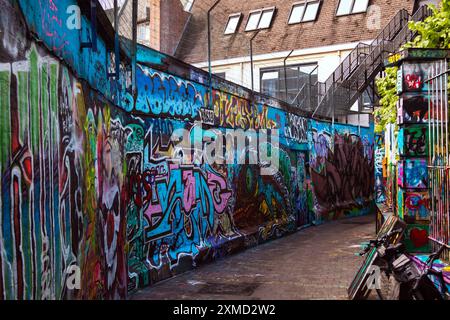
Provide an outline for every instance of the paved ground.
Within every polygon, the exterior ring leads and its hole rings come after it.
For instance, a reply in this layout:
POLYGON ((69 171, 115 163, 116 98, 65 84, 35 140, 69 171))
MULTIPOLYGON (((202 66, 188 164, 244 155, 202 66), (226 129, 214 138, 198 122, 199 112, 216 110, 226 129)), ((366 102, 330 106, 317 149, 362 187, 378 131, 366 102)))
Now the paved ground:
POLYGON ((225 258, 137 292, 131 299, 219 299, 245 300, 264 299, 347 299, 347 288, 357 270, 362 262, 362 258, 354 254, 360 251, 360 243, 374 237, 375 229, 374 216, 368 216, 355 218, 345 219, 306 229, 289 236, 276 240, 225 258))

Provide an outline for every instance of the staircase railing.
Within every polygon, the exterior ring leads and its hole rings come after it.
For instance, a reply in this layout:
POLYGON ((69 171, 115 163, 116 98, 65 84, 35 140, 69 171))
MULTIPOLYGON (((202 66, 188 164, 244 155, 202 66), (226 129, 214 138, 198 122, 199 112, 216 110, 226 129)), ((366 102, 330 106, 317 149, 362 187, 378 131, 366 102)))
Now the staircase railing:
POLYGON ((370 45, 360 43, 356 46, 324 83, 317 83, 313 85, 313 89, 317 94, 317 105, 314 110, 313 115, 319 114, 323 116, 334 116, 337 108, 342 113, 344 109, 348 111, 351 107, 367 88, 370 83, 374 80, 379 71, 381 71, 384 59, 387 55, 397 50, 403 45, 414 38, 415 33, 408 28, 409 21, 422 21, 431 14, 431 10, 425 6, 421 6, 412 16, 404 9, 400 10, 388 24, 383 29, 373 41, 370 45))

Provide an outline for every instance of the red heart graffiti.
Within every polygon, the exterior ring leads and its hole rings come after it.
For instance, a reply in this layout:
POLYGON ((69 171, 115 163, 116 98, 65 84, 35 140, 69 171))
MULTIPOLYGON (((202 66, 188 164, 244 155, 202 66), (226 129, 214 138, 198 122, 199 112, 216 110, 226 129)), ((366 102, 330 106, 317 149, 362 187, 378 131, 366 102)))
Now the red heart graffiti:
POLYGON ((426 230, 422 229, 415 228, 410 231, 410 238, 416 248, 419 248, 424 246, 427 245, 428 241, 428 234, 426 230))

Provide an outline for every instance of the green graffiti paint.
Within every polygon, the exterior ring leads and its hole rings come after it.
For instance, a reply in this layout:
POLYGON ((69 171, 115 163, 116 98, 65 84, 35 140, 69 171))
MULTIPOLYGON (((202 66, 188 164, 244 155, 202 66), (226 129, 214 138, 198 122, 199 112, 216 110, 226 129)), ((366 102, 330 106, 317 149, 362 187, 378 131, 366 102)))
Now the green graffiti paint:
MULTIPOLYGON (((0 142, 1 146, 0 151, 0 168, 2 172, 10 165, 8 160, 10 152, 11 131, 10 110, 10 71, 0 71, 0 142)), ((8 241, 12 241, 11 235, 1 233, 3 234, 0 240, 4 242, 1 244, 3 252, 2 253, 2 259, 3 265, 1 266, 3 274, 5 297, 7 299, 14 299, 14 290, 13 283, 14 285, 13 271, 5 259, 11 258, 10 254, 7 250, 8 241)), ((10 210, 7 199, 4 203, 3 198, 0 202, 1 216, 0 224, 3 225, 5 220, 10 218, 9 214, 10 210)), ((3 194, 2 185, 0 182, 0 194, 3 194)))
POLYGON ((0 165, 3 170, 8 163, 8 159, 10 152, 11 131, 10 110, 10 71, 1 71, 0 74, 0 142, 1 146, 0 151, 0 165))
MULTIPOLYGON (((30 86, 29 90, 30 110, 30 126, 31 144, 30 148, 33 156, 39 156, 40 152, 39 143, 40 121, 40 106, 39 102, 40 98, 40 92, 39 88, 40 82, 39 78, 38 55, 36 48, 33 47, 29 56, 30 69, 29 80, 30 86)), ((38 208, 34 208, 33 214, 35 242, 35 248, 39 253, 42 248, 42 242, 41 219, 38 208)), ((36 254, 34 258, 35 270, 35 275, 41 275, 42 269, 41 257, 36 254)), ((41 288, 40 281, 36 281, 35 292, 35 297, 41 297, 41 288)), ((39 198, 39 194, 33 189, 32 199, 35 207, 40 202, 35 199, 39 198)), ((37 185, 37 177, 33 176, 33 183, 37 185)))
POLYGON ((39 153, 39 121, 40 117, 39 102, 39 77, 38 60, 38 56, 37 52, 35 48, 33 48, 30 53, 30 58, 29 56, 30 64, 30 101, 30 105, 31 121, 30 125, 31 137, 31 148, 34 154, 39 153))
MULTIPOLYGON (((40 88, 41 94, 40 93, 41 111, 42 130, 43 148, 43 153, 49 149, 48 142, 49 135, 48 128, 48 120, 49 112, 48 114, 49 106, 49 98, 48 75, 48 64, 43 62, 40 71, 41 80, 40 84, 40 88)), ((48 155, 45 155, 46 159, 48 155)))
POLYGON ((58 66, 57 64, 51 64, 50 67, 50 108, 51 112, 52 122, 55 125, 52 125, 52 137, 56 138, 58 137, 57 132, 57 130, 58 110, 58 66))
POLYGON ((18 105, 20 121, 19 126, 19 137, 22 143, 27 143, 29 142, 24 140, 26 140, 26 133, 29 129, 28 122, 29 116, 28 111, 29 113, 28 90, 28 72, 22 71, 17 72, 18 84, 18 105))

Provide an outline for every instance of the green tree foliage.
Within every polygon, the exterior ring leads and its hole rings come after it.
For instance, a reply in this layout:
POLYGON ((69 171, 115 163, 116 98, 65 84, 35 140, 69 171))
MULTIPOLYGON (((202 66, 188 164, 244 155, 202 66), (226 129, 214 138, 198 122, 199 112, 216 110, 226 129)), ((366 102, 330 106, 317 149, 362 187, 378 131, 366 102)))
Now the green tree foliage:
POLYGON ((404 47, 427 48, 433 48, 450 49, 450 0, 443 0, 438 9, 433 5, 429 6, 433 13, 423 21, 416 22, 412 21, 408 25, 411 30, 417 32, 419 35, 404 47))
POLYGON ((376 83, 378 90, 378 92, 381 97, 380 102, 380 107, 374 111, 375 123, 375 132, 380 133, 383 131, 387 124, 396 123, 397 111, 396 105, 399 98, 396 93, 397 67, 393 67, 385 69, 385 77, 377 79, 376 83))
MULTIPOLYGON (((417 36, 411 41, 403 46, 403 48, 431 48, 450 49, 450 0, 442 0, 438 9, 433 5, 429 6, 433 13, 423 21, 416 22, 411 21, 408 26, 411 30, 417 32, 417 36)), ((397 68, 386 68, 386 77, 376 80, 378 91, 381 97, 380 103, 380 107, 373 112, 376 120, 375 132, 379 133, 383 131, 387 124, 396 124, 397 112, 396 104, 398 100, 396 93, 396 86, 397 68)))

